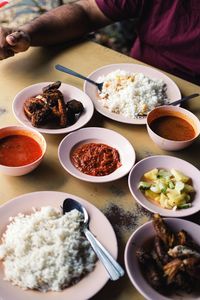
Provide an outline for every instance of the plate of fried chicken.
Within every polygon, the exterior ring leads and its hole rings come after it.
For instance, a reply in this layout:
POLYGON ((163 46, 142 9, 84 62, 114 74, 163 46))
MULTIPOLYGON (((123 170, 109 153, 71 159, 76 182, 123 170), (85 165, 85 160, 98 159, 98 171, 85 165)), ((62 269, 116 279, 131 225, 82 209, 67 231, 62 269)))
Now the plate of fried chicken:
POLYGON ((127 243, 125 251, 125 263, 127 272, 130 280, 135 287, 146 299, 151 300, 159 299, 161 300, 174 299, 185 300, 200 299, 200 289, 199 285, 200 273, 200 236, 199 234, 200 226, 192 222, 183 219, 173 218, 163 218, 158 214, 154 214, 152 220, 139 227, 130 237, 127 243))
POLYGON ((71 132, 80 128, 89 122, 94 112, 94 108, 93 103, 89 96, 79 89, 75 87, 59 81, 54 82, 42 82, 27 87, 20 91, 15 97, 13 103, 13 112, 17 120, 23 125, 34 128, 42 133, 53 134, 62 134, 71 132))

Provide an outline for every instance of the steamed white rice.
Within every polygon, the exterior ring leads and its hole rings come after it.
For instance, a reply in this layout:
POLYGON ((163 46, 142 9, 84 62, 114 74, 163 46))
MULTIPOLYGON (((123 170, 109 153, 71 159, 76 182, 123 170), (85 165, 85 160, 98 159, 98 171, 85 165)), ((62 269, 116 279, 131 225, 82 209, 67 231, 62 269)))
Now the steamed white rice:
POLYGON ((157 106, 169 103, 166 93, 166 85, 163 80, 159 79, 153 79, 146 76, 142 73, 135 73, 127 72, 123 70, 117 70, 112 72, 105 76, 99 77, 97 82, 104 82, 103 88, 101 92, 99 92, 99 100, 103 106, 111 112, 119 114, 124 116, 128 118, 134 118, 140 115, 144 115, 157 106))
POLYGON ((63 215, 53 207, 42 207, 40 211, 36 211, 29 215, 20 214, 11 219, 11 223, 7 227, 7 229, 2 238, 2 243, 0 246, 0 257, 3 261, 5 272, 5 280, 11 281, 13 285, 17 285, 24 289, 36 289, 44 292, 49 291, 58 291, 80 280, 81 277, 94 269, 96 257, 89 243, 81 232, 81 222, 83 218, 82 214, 75 210, 63 215))

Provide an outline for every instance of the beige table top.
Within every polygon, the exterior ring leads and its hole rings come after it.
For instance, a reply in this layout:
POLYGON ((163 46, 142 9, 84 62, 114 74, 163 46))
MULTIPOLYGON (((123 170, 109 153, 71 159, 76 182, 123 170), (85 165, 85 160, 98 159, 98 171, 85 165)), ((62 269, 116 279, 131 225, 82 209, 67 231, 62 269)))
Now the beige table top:
MULTIPOLYGON (((134 230, 149 219, 150 215, 136 204, 129 191, 127 181, 127 176, 113 183, 101 184, 94 184, 81 181, 66 173, 59 163, 57 155, 57 147, 64 135, 53 136, 49 135, 45 135, 48 145, 46 154, 43 162, 36 170, 29 174, 21 177, 11 177, 0 174, 0 204, 1 204, 19 195, 31 192, 43 190, 67 192, 81 197, 92 203, 106 214, 115 229, 118 241, 119 249, 119 262, 123 265, 123 257, 125 245, 129 237, 134 230)), ((62 64, 85 75, 104 65, 116 63, 141 63, 136 60, 94 43, 90 42, 86 42, 67 48, 66 47, 45 49, 39 48, 32 49, 13 58, 10 58, 0 63, 0 72, 1 76, 0 85, 0 126, 20 124, 15 120, 12 110, 12 101, 17 92, 29 85, 44 81, 53 81, 58 80, 75 86, 82 89, 83 85, 83 81, 63 73, 56 71, 53 66, 57 63, 62 64)), ((173 155, 186 160, 200 168, 200 161, 199 157, 200 141, 198 141, 188 149, 174 153, 160 150, 149 138, 145 126, 131 125, 116 122, 100 115, 96 111, 88 126, 96 126, 108 128, 116 131, 125 136, 132 144, 136 150, 137 161, 147 156, 160 154, 173 155)), ((135 289, 131 284, 126 274, 126 276, 117 282, 110 282, 92 299, 112 299, 121 300, 132 299, 139 300, 143 298, 135 289)), ((200 87, 170 75, 170 76, 178 85, 183 95, 188 95, 192 93, 200 92, 200 87)), ((190 101, 187 108, 194 112, 200 118, 200 96, 190 101)))

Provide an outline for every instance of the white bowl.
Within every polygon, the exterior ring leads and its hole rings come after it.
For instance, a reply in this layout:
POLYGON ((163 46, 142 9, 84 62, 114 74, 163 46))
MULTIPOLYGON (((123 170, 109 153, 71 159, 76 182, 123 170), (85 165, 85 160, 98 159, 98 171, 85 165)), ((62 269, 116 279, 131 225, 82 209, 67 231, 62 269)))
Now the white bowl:
POLYGON ((194 214, 200 210, 200 171, 190 163, 186 161, 172 156, 158 155, 156 156, 152 156, 145 158, 134 165, 129 174, 128 183, 130 192, 136 201, 142 206, 148 210, 154 213, 158 213, 163 216, 168 217, 182 217, 194 214), (143 175, 154 168, 163 169, 167 169, 169 170, 173 168, 181 172, 187 176, 192 179, 192 185, 195 191, 194 200, 193 198, 192 205, 190 208, 174 210, 170 209, 163 208, 149 201, 138 188, 139 183, 143 175))
MULTIPOLYGON (((164 150, 173 151, 175 151, 183 149, 189 146, 196 140, 200 133, 200 122, 198 118, 191 112, 185 109, 178 106, 174 106, 166 105, 165 106, 161 106, 154 109, 148 113, 146 122, 147 128, 148 133, 153 142, 160 148, 164 150), (195 132, 195 136, 191 139, 180 141, 170 140, 162 137, 155 133, 151 128, 151 123, 158 118, 165 116, 175 116, 183 119, 189 123, 193 128, 195 132)), ((170 129, 173 131, 174 128, 170 129)))
MULTIPOLYGON (((126 269, 130 280, 136 289, 148 300, 170 300, 168 299, 186 300, 199 299, 200 295, 198 297, 192 293, 190 294, 186 294, 180 295, 182 294, 173 295, 169 298, 160 294, 148 284, 141 271, 138 260, 135 253, 138 248, 145 245, 145 243, 151 239, 155 236, 155 232, 153 227, 152 220, 139 227, 130 237, 126 245, 124 257, 126 269)), ((200 245, 200 236, 199 234, 200 226, 194 223, 187 221, 183 219, 172 218, 164 219, 167 225, 169 225, 173 231, 177 232, 181 230, 185 230, 192 238, 196 243, 200 245)))
POLYGON ((116 180, 126 175, 131 169, 135 162, 135 152, 133 147, 129 141, 124 137, 115 131, 103 128, 95 127, 90 127, 86 128, 80 129, 66 136, 61 142, 58 149, 58 156, 61 164, 65 170, 73 176, 84 181, 100 183, 104 182, 108 182, 116 180), (103 176, 94 176, 85 174, 77 169, 73 164, 71 160, 71 151, 77 146, 82 144, 93 143, 101 143, 105 144, 114 148, 118 151, 120 158, 121 166, 111 173, 107 175, 103 176))
POLYGON ((17 176, 19 176, 27 174, 34 170, 41 162, 43 158, 46 151, 46 142, 42 134, 37 131, 36 130, 25 127, 19 126, 8 126, 6 127, 0 128, 0 139, 3 138, 13 135, 24 135, 33 138, 39 145, 42 151, 40 157, 36 160, 28 164, 20 166, 8 166, 1 164, 0 165, 0 172, 6 175, 17 176))

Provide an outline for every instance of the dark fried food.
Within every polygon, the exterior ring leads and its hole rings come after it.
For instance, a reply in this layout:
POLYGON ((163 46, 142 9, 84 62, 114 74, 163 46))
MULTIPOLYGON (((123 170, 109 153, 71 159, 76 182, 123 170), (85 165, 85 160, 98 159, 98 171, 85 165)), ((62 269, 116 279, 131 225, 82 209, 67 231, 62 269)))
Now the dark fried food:
POLYGON ((44 101, 40 100, 42 99, 37 99, 33 97, 32 97, 28 99, 27 99, 24 104, 24 111, 26 115, 30 120, 31 118, 33 113, 37 110, 42 109, 45 105, 44 101))
POLYGON ((32 114, 31 118, 31 122, 34 127, 39 127, 46 124, 49 120, 51 120, 52 117, 50 108, 46 107, 38 110, 33 114, 32 114))
POLYGON ((30 98, 26 100, 24 104, 24 111, 26 115, 31 122, 34 127, 38 127, 45 124, 47 122, 51 119, 51 110, 48 106, 42 99, 34 98, 30 98))
POLYGON ((153 225, 156 233, 152 246, 146 249, 140 248, 136 251, 136 255, 140 264, 145 277, 152 287, 159 291, 161 293, 167 294, 174 291, 180 291, 191 292, 198 288, 198 283, 200 279, 200 254, 199 247, 189 235, 188 233, 182 230, 177 233, 172 232, 160 215, 156 214, 153 217, 153 225))
POLYGON ((53 82, 53 83, 48 85, 41 90, 44 92, 52 90, 58 90, 61 85, 61 81, 55 81, 57 82, 53 82))
POLYGON ((163 242, 166 247, 166 248, 173 247, 171 246, 175 245, 176 239, 175 234, 171 232, 164 222, 160 215, 156 214, 154 214, 153 219, 153 225, 156 232, 156 233, 163 242))
POLYGON ((56 123, 60 127, 65 127, 74 124, 76 121, 76 114, 79 113, 79 114, 84 110, 83 106, 81 102, 74 99, 69 101, 67 105, 65 104, 64 99, 62 92, 58 89, 62 83, 59 81, 57 81, 51 84, 50 84, 42 89, 43 93, 34 97, 28 98, 30 99, 25 100, 24 105, 24 111, 27 117, 31 122, 33 126, 37 127, 48 124, 48 122, 52 122, 56 123))
POLYGON ((162 280, 160 280, 162 277, 159 269, 155 263, 151 255, 142 248, 141 248, 136 251, 136 255, 139 261, 145 268, 145 273, 147 280, 156 290, 160 290, 163 288, 163 284, 162 280))
POLYGON ((82 113, 84 109, 83 104, 81 102, 74 99, 71 100, 67 102, 67 106, 70 110, 72 112, 75 114, 82 113))
POLYGON ((166 250, 165 244, 163 242, 160 238, 160 237, 156 235, 155 238, 154 243, 155 247, 155 251, 161 264, 163 265, 169 262, 170 260, 170 258, 166 250))

